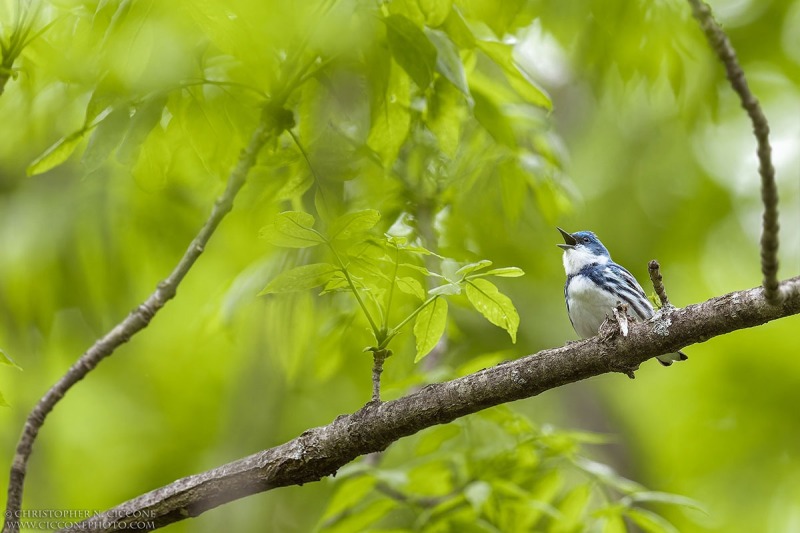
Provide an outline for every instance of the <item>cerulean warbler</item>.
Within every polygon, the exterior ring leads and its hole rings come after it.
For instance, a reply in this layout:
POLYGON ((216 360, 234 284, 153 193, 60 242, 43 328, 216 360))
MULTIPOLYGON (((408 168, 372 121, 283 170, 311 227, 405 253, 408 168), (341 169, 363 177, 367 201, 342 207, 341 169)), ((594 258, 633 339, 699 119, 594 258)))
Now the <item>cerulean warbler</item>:
MULTIPOLYGON (((633 318, 643 321, 654 316, 654 309, 640 285, 627 269, 613 262, 608 251, 594 233, 589 231, 581 231, 571 234, 558 227, 566 243, 557 245, 564 250, 563 263, 567 278, 564 291, 568 315, 575 331, 583 338, 594 337, 607 316, 611 316, 615 307, 619 304, 627 304, 628 312, 633 318)), ((673 361, 686 360, 687 356, 679 351, 675 353, 663 355, 656 357, 663 366, 670 366, 673 361)))

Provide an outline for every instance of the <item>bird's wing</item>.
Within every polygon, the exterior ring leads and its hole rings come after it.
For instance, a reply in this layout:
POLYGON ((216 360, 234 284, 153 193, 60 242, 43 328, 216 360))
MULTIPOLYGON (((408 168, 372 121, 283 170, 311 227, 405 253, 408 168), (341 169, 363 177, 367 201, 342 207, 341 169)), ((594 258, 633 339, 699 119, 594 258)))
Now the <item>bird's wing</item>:
POLYGON ((654 313, 653 307, 641 286, 627 269, 613 262, 609 262, 605 268, 615 275, 608 278, 615 280, 615 288, 618 294, 623 298, 636 318, 643 320, 650 318, 654 313))

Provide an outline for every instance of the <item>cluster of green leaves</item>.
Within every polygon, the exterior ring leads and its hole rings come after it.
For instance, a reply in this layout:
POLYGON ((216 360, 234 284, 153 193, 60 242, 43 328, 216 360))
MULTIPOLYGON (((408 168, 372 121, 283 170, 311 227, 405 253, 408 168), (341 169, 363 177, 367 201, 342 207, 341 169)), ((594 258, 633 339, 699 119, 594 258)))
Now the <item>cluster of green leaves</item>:
POLYGON ((43 31, 34 32, 39 5, 26 2, 17 1, 15 6, 0 6, 0 17, 9 20, 13 17, 5 17, 4 9, 9 7, 14 13, 14 22, 4 27, 0 26, 0 94, 2 94, 5 84, 9 78, 16 78, 18 72, 14 67, 15 62, 25 47, 43 31), (10 28, 10 33, 6 33, 10 28))
MULTIPOLYGON (((393 193, 386 195, 379 210, 391 219, 405 210, 429 209, 434 215, 446 207, 476 213, 475 220, 496 213, 498 208, 513 222, 525 215, 553 219, 568 206, 558 142, 549 130, 549 112, 553 106, 547 93, 517 64, 514 43, 504 37, 530 21, 533 16, 521 1, 504 5, 500 21, 486 15, 499 10, 492 1, 432 1, 400 0, 381 4, 369 18, 363 3, 350 23, 355 33, 372 37, 361 54, 340 53, 331 64, 333 72, 304 86, 298 113, 298 136, 323 183, 334 196, 343 181, 358 181, 362 194, 373 195, 390 180, 393 193)), ((480 231, 474 224, 446 228, 453 234, 452 242, 468 241, 468 231, 480 231)), ((313 186, 310 178, 291 191, 297 198, 313 186)), ((465 256, 463 247, 446 252, 446 256, 465 256)))
POLYGON ((643 486, 619 475, 610 468, 585 457, 584 446, 607 443, 607 437, 598 434, 557 430, 550 427, 538 427, 505 405, 450 424, 429 429, 404 444, 407 448, 401 461, 389 450, 376 466, 365 461, 342 469, 336 476, 337 490, 320 520, 319 529, 326 532, 365 531, 388 532, 411 531, 441 532, 456 531, 482 532, 517 531, 622 533, 628 531, 626 519, 648 533, 675 533, 677 529, 653 509, 650 504, 665 504, 703 510, 699 504, 683 496, 646 490, 643 486))
MULTIPOLYGON (((460 93, 472 107, 476 118, 498 143, 516 150, 520 140, 512 125, 512 114, 508 106, 514 104, 525 104, 549 110, 552 106, 549 96, 518 67, 513 57, 513 46, 502 42, 489 32, 471 28, 465 20, 461 9, 453 9, 453 1, 439 1, 429 2, 399 1, 384 5, 387 44, 393 59, 422 93, 430 97, 428 104, 435 108, 434 114, 444 112, 442 98, 446 98, 449 91, 434 83, 437 79, 449 84, 460 93), (480 69, 474 66, 479 60, 488 63, 480 69), (490 72, 495 73, 497 77, 486 75, 490 72)), ((381 126, 371 140, 370 146, 383 155, 397 153, 405 135, 381 135, 381 126)), ((445 126, 452 126, 452 117, 433 125, 433 130, 444 140, 443 148, 454 151, 452 132, 445 131, 445 126)), ((389 81, 388 94, 399 94, 407 91, 409 81, 402 74, 389 81)), ((458 6, 467 12, 485 2, 463 2, 458 6)), ((502 38, 510 26, 498 25, 493 28, 496 35, 502 38)), ((391 117, 377 117, 382 122, 377 125, 390 127, 391 117)), ((405 111, 405 119, 401 118, 400 124, 409 122, 409 110, 405 111)))
MULTIPOLYGON (((512 220, 522 216, 532 196, 543 216, 551 220, 567 207, 558 143, 549 131, 547 115, 553 106, 549 97, 514 60, 514 45, 503 37, 530 22, 534 15, 526 2, 516 1, 505 4, 498 19, 492 1, 398 0, 389 3, 348 0, 311 2, 293 14, 291 2, 270 2, 276 21, 281 15, 299 21, 313 39, 299 33, 293 24, 273 28, 272 56, 253 58, 240 52, 259 48, 251 35, 228 26, 226 36, 218 35, 230 21, 211 0, 193 6, 193 26, 186 26, 165 5, 146 0, 136 3, 101 2, 95 8, 70 10, 53 17, 56 22, 35 44, 37 53, 46 57, 65 28, 81 29, 73 39, 77 52, 92 47, 99 40, 103 52, 79 63, 82 67, 64 71, 61 81, 80 89, 89 78, 95 80, 78 100, 87 102, 81 123, 51 144, 27 167, 30 176, 52 170, 82 151, 82 170, 88 174, 111 167, 127 172, 148 190, 163 188, 167 183, 189 176, 225 176, 268 96, 305 86, 290 104, 298 119, 298 135, 330 196, 342 202, 341 183, 359 178, 366 182, 389 175, 401 185, 403 194, 416 202, 433 202, 435 212, 449 203, 487 210, 497 201, 512 220), (209 46, 155 59, 155 49, 169 24, 189 38, 208 33, 209 46), (329 30, 333 20, 347 29, 347 38, 329 30), (477 203, 465 194, 474 188, 486 201, 477 203), (341 97, 344 91, 362 91, 355 101, 341 97), (284 74, 314 64, 302 77, 284 74), (119 61, 121 50, 131 61, 119 61), (242 72, 263 72, 259 78, 242 72)), ((275 199, 299 200, 313 184, 291 144, 259 164, 280 186, 268 189, 275 199)), ((392 216, 399 205, 386 206, 392 216)))
POLYGON ((416 340, 416 361, 421 360, 434 348, 445 331, 447 323, 448 305, 444 296, 454 297, 463 293, 474 308, 492 323, 506 330, 515 343, 520 317, 510 299, 485 277, 517 277, 525 274, 518 267, 509 267, 486 270, 492 263, 487 260, 470 263, 455 270, 452 276, 433 271, 424 265, 423 258, 433 256, 443 262, 447 259, 415 243, 410 243, 406 237, 386 235, 380 238, 370 232, 381 219, 379 211, 368 209, 345 214, 331 221, 326 232, 314 229, 315 219, 308 213, 293 211, 279 213, 261 232, 261 236, 276 246, 292 248, 307 248, 324 244, 333 261, 307 264, 284 271, 269 283, 260 294, 286 293, 323 287, 321 294, 347 291, 353 295, 371 328, 375 343, 368 351, 383 351, 407 323, 414 319, 413 329, 416 340), (390 326, 395 289, 410 296, 417 304, 394 325, 390 326), (426 291, 423 285, 435 280, 441 284, 426 291))
MULTIPOLYGON (((313 229, 313 215, 283 213, 263 232, 276 245, 298 247, 325 244, 332 261, 303 265, 280 275, 263 292, 284 292, 322 286, 324 292, 347 291, 354 295, 374 337, 373 350, 383 350, 405 324, 413 320, 417 362, 433 349, 447 326, 448 301, 469 304, 516 340, 519 317, 512 303, 487 277, 522 275, 520 269, 489 269, 490 263, 461 243, 471 240, 469 233, 486 231, 480 220, 493 218, 499 208, 512 221, 531 211, 531 192, 542 216, 552 219, 567 205, 562 188, 560 155, 549 137, 547 115, 553 106, 548 96, 515 61, 513 43, 504 38, 533 19, 524 2, 512 2, 502 8, 502 16, 495 19, 496 6, 491 2, 397 0, 389 3, 359 4, 346 22, 355 34, 372 36, 355 55, 341 44, 335 47, 330 69, 304 86, 296 109, 298 127, 292 142, 265 164, 289 170, 276 196, 300 211, 316 212, 317 218, 330 226, 326 235, 313 229), (351 235, 336 233, 343 220, 371 221, 367 215, 348 214, 346 189, 368 199, 389 219, 411 216, 420 223, 412 243, 397 235, 352 242, 351 235), (474 213, 467 224, 451 224, 447 215, 451 210, 474 213), (416 302, 394 317, 398 291, 416 302), (457 264, 446 257, 469 258, 468 264, 457 264), (431 268, 430 260, 440 263, 439 271, 431 268), (275 231, 296 232, 290 238, 275 231), (442 223, 433 228, 436 216, 442 223)), ((338 7, 345 11, 352 7, 344 1, 338 7)))
MULTIPOLYGON (((194 24, 169 6, 153 0, 134 2, 104 2, 51 14, 52 24, 32 45, 38 55, 48 57, 66 30, 74 45, 69 52, 83 55, 77 67, 64 70, 57 82, 70 84, 85 107, 81 122, 61 136, 28 164, 27 175, 40 175, 62 165, 76 154, 82 154, 80 170, 87 175, 115 170, 133 177, 145 189, 156 190, 178 181, 198 182, 198 178, 227 176, 268 100, 281 101, 316 71, 319 55, 306 44, 295 47, 283 61, 267 60, 257 54, 234 56, 232 48, 239 50, 263 48, 251 34, 234 30, 226 12, 213 2, 189 2, 194 24), (240 75, 244 68, 263 73, 261 77, 240 75), (282 78, 279 87, 271 84, 278 78, 282 78), (98 48, 101 53, 89 53, 89 49, 98 48), (251 62, 260 68, 245 67, 251 62)), ((324 11, 324 1, 297 8, 294 17, 319 17, 324 11)), ((296 34, 284 30, 271 35, 285 46, 298 38, 296 34)), ((252 9, 248 4, 239 8, 252 9)))

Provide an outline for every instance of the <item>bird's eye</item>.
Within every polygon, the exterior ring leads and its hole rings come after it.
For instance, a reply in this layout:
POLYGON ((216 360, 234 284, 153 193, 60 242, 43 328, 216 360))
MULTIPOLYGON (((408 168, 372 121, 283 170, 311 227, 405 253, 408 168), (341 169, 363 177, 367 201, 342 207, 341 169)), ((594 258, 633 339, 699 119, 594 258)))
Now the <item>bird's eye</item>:
POLYGON ((589 239, 588 237, 584 237, 583 240, 584 243, 589 243, 589 239))

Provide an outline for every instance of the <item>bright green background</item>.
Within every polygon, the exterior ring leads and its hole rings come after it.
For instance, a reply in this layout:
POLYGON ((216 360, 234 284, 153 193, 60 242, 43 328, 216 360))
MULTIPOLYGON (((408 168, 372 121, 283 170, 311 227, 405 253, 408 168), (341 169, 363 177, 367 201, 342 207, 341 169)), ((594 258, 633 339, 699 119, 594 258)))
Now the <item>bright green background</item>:
MULTIPOLYGON (((24 370, 0 366, 0 390, 11 407, 0 408, 0 455, 8 465, 25 417, 37 400, 83 351, 145 298, 174 265, 201 225, 260 114, 258 91, 274 92, 284 80, 277 74, 298 49, 333 59, 288 102, 316 172, 343 209, 379 209, 384 232, 403 211, 415 215, 431 246, 460 262, 489 258, 498 266, 520 266, 527 276, 497 283, 516 305, 522 321, 516 342, 457 301, 451 304, 447 355, 415 366, 410 330, 397 340, 384 377, 384 397, 397 397, 416 384, 448 378, 464 367, 528 354, 575 339, 564 309, 557 224, 572 231, 591 228, 645 286, 647 260, 659 259, 670 298, 678 307, 758 284, 759 184, 750 125, 684 3, 673 1, 496 2, 477 0, 454 2, 476 36, 516 42, 515 60, 552 97, 552 112, 546 112, 533 89, 521 97, 498 66, 446 29, 461 54, 475 108, 439 73, 419 69, 420 57, 391 49, 381 17, 400 13, 420 27, 439 28, 452 3, 339 1, 321 18, 316 2, 211 1, 62 1, 45 4, 37 24, 54 23, 24 51, 0 101, 0 345, 24 370), (125 117, 81 145, 65 165, 28 178, 27 166, 59 138, 82 128, 88 104, 118 108, 201 75, 254 88, 199 86, 169 92, 158 127, 125 142, 125 117), (391 140, 406 121, 432 129, 391 140), (417 85, 427 77, 434 83, 425 93, 417 85), (387 86, 401 98, 384 101, 387 86)), ((313 252, 279 250, 258 237, 259 230, 279 210, 315 210, 313 178, 291 138, 284 135, 262 158, 202 257, 154 323, 76 386, 49 417, 35 446, 26 483, 25 508, 103 509, 176 479, 273 446, 362 405, 369 399, 371 358, 360 350, 372 342, 348 295, 255 296, 285 268, 314 261, 313 252)), ((709 514, 673 506, 650 506, 682 531, 792 531, 800 527, 799 320, 795 317, 688 348, 689 361, 664 369, 650 361, 632 382, 619 373, 576 384, 512 405, 538 425, 611 434, 611 444, 587 447, 585 453, 651 489, 682 494, 703 503, 709 514)), ((770 121, 781 199, 781 275, 796 275, 800 259, 800 1, 713 2, 770 121)), ((170 531, 308 531, 317 525, 338 484, 328 480, 254 496, 166 529, 170 531)), ((4 39, 10 35, 16 1, 3 0, 0 20, 4 39)), ((402 467, 409 445, 400 443, 393 461, 402 467)), ((401 519, 375 528, 406 527, 401 519)))

